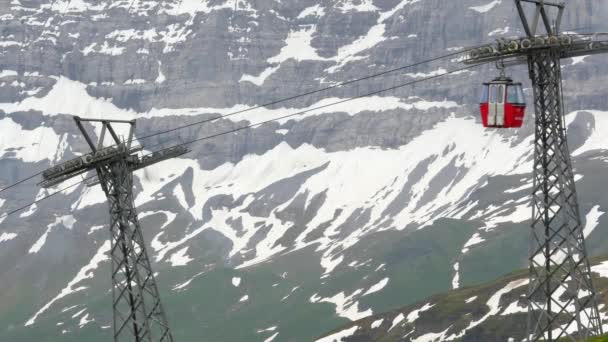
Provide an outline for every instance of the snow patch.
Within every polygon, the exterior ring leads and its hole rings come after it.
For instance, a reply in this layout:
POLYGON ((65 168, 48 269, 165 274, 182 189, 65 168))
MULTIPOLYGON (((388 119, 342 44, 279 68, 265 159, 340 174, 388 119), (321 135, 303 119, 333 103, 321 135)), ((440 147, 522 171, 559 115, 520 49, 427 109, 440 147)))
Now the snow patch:
POLYGON ((111 245, 110 241, 105 241, 87 265, 82 268, 77 274, 59 294, 49 302, 46 304, 25 323, 25 326, 29 326, 35 323, 36 319, 50 307, 53 303, 73 293, 84 290, 88 287, 84 286, 74 287, 83 280, 93 278, 94 270, 97 269, 102 261, 109 260, 109 256, 106 254, 110 251, 111 245))
POLYGON ((298 288, 299 290, 299 286, 294 286, 296 287, 293 287, 289 293, 281 299, 281 303, 282 302, 289 298, 293 292, 295 292, 298 288))
MULTIPOLYGON (((70 114, 79 116, 83 118, 99 118, 129 120, 139 118, 153 118, 180 115, 217 114, 222 115, 250 109, 257 106, 236 105, 229 108, 182 108, 178 109, 170 108, 153 108, 149 111, 140 113, 130 110, 118 108, 108 99, 92 97, 87 91, 88 85, 62 77, 58 77, 57 81, 48 94, 40 98, 31 96, 18 103, 0 103, 0 109, 8 113, 33 110, 41 111, 45 115, 70 114)), ((351 99, 339 98, 325 98, 305 108, 259 108, 237 115, 230 116, 230 120, 237 122, 244 120, 251 122, 258 122, 277 118, 282 116, 300 113, 302 114, 285 119, 275 120, 279 123, 284 123, 290 120, 301 120, 307 117, 329 113, 343 112, 352 115, 366 111, 382 112, 398 109, 408 110, 412 109, 427 110, 431 108, 458 108, 458 104, 452 101, 428 101, 417 98, 405 100, 392 96, 383 97, 375 96, 364 98, 351 99)), ((45 143, 43 158, 36 154, 23 161, 37 161, 55 153, 59 138, 50 128, 40 127, 32 131, 19 130, 28 134, 43 134, 37 130, 45 129, 44 135, 45 143)), ((22 147, 27 149, 18 153, 22 154, 32 148, 27 146, 12 146, 16 137, 6 136, 0 137, 0 142, 10 147, 22 147)), ((280 62, 291 53, 303 58, 300 47, 293 47, 293 51, 289 50, 275 61, 280 62)), ((4 132, 13 132, 15 127, 3 127, 3 125, 17 124, 2 120, 0 124, 0 128, 4 132)), ((270 75, 265 74, 263 78, 248 78, 246 74, 242 80, 248 80, 260 84, 270 75)), ((40 141, 40 136, 23 139, 23 141, 40 141)))
POLYGON ((311 47, 311 42, 316 31, 316 25, 301 25, 298 30, 291 30, 288 35, 285 41, 285 46, 280 50, 279 54, 267 60, 268 63, 273 64, 279 64, 290 59, 297 61, 313 60, 320 61, 327 60, 319 56, 315 48, 311 47))
POLYGON ((399 313, 399 315, 398 315, 393 319, 391 327, 387 330, 389 331, 391 330, 405 319, 405 317, 403 313, 399 313))
POLYGON ((479 13, 484 13, 488 12, 498 5, 501 4, 502 0, 494 0, 484 5, 470 7, 468 8, 479 13))
POLYGON ((494 30, 489 33, 488 32, 488 36, 504 35, 508 33, 510 29, 509 27, 504 27, 506 28, 501 28, 494 30))
MULTIPOLYGON (((172 16, 178 16, 183 14, 187 14, 193 17, 198 13, 203 13, 208 14, 214 11, 226 10, 234 10, 235 6, 235 2, 227 1, 223 2, 204 0, 183 0, 181 1, 164 3, 164 8, 158 11, 161 13, 165 13, 172 16)), ((242 12, 247 12, 252 16, 256 16, 255 10, 249 2, 249 0, 239 0, 238 5, 238 10, 242 12)))
POLYGON ((427 311, 433 307, 435 305, 433 304, 428 303, 418 309, 413 311, 408 314, 407 318, 407 322, 410 323, 410 324, 415 322, 419 317, 420 313, 427 311))
POLYGON ((368 289, 369 290, 365 292, 363 296, 364 296, 375 293, 380 291, 388 284, 389 280, 389 278, 388 277, 381 280, 377 283, 368 289))
POLYGON ((372 322, 372 323, 370 327, 372 328, 370 329, 374 329, 377 328, 381 325, 384 320, 385 319, 379 319, 372 322))
MULTIPOLYGON (((20 102, 14 103, 0 103, 0 110, 10 113, 13 112, 35 110, 40 111, 47 115, 68 114, 80 116, 83 118, 98 118, 128 120, 135 119, 136 115, 133 111, 129 111, 118 108, 108 100, 99 98, 95 98, 89 95, 86 89, 87 85, 62 76, 57 79, 56 83, 46 96, 41 98, 33 97, 29 97, 20 102)), ((53 137, 45 135, 45 146, 54 151, 59 142, 53 143, 47 139, 53 137)), ((4 133, 5 131, 4 127, 0 127, 4 133)))
POLYGON ((591 268, 592 271, 599 274, 601 276, 599 277, 608 278, 608 261, 604 261, 604 262, 598 264, 592 267, 591 268))
POLYGON ((520 306, 519 301, 515 301, 510 304, 503 311, 500 315, 502 316, 511 315, 516 313, 520 313, 527 312, 528 310, 526 306, 520 306))
POLYGON ((187 255, 186 255, 188 248, 189 247, 185 247, 180 250, 172 255, 169 260, 173 267, 180 266, 185 266, 190 262, 194 260, 187 255))
POLYGON ((320 339, 316 340, 316 342, 339 342, 343 341, 343 339, 353 335, 358 329, 360 327, 356 326, 353 326, 353 327, 339 331, 339 332, 333 334, 320 339))
POLYGON ((279 332, 275 332, 274 334, 264 340, 264 342, 270 342, 272 341, 278 336, 279 332))
POLYGON ((9 233, 3 232, 0 236, 0 243, 2 242, 9 241, 17 237, 18 235, 14 233, 9 233))
POLYGON ((66 215, 68 216, 57 217, 54 223, 50 224, 47 228, 45 232, 31 247, 28 252, 30 254, 35 254, 39 252, 46 242, 48 235, 52 229, 61 225, 68 229, 72 229, 73 225, 76 221, 72 215, 66 215))
POLYGON ((75 305, 68 307, 62 309, 61 312, 62 313, 69 311, 81 305, 76 304, 78 305, 75 305))
POLYGON ((479 325, 491 316, 497 315, 501 310, 499 306, 501 297, 505 294, 510 292, 517 288, 527 285, 529 281, 528 279, 520 279, 518 280, 512 281, 503 288, 492 295, 486 303, 486 304, 490 309, 488 313, 478 320, 470 323, 468 327, 467 327, 459 333, 448 337, 442 336, 447 340, 451 340, 462 337, 469 330, 479 325))
POLYGON ((267 78, 271 75, 275 73, 280 67, 280 64, 279 66, 269 67, 267 68, 263 71, 257 76, 250 75, 246 74, 243 75, 239 81, 240 82, 249 82, 258 86, 262 86, 267 78))
POLYGON ((424 335, 420 336, 413 340, 411 341, 414 342, 428 342, 443 341, 446 337, 447 332, 451 327, 450 325, 447 329, 441 332, 437 333, 428 333, 424 335))
POLYGON ((166 78, 164 73, 163 75, 162 65, 161 61, 158 61, 158 75, 154 81, 154 83, 155 83, 159 84, 164 82, 167 80, 167 76, 166 78))
POLYGON ((379 9, 373 4, 373 0, 338 0, 335 7, 343 12, 348 12, 352 11, 361 12, 373 12, 379 9))
POLYGON ((583 230, 583 234, 586 239, 597 226, 599 223, 599 219, 605 212, 600 211, 599 209, 599 205, 595 205, 589 212, 586 216, 586 221, 585 226, 583 230))
POLYGON ((310 303, 320 303, 324 302, 336 304, 336 313, 341 317, 347 318, 352 321, 355 321, 365 317, 371 316, 373 313, 371 309, 363 311, 359 311, 358 302, 353 299, 357 296, 363 291, 360 289, 358 289, 349 296, 345 296, 345 292, 341 292, 331 297, 326 298, 322 298, 314 294, 310 299, 310 303))
POLYGON ((469 304, 470 303, 474 301, 479 297, 475 296, 472 296, 474 297, 471 297, 465 300, 465 303, 469 304))
POLYGON ((87 324, 96 321, 93 318, 89 319, 88 320, 89 315, 88 312, 87 314, 83 316, 78 324, 81 329, 87 324))
MULTIPOLYGON (((381 13, 377 22, 366 34, 350 44, 339 48, 337 54, 333 59, 337 64, 327 69, 327 72, 334 73, 348 63, 367 58, 364 56, 359 55, 363 52, 372 48, 382 42, 386 40, 385 34, 386 30, 386 21, 406 6, 417 2, 420 0, 403 0, 389 11, 381 13)), ((375 11, 378 9, 368 0, 360 1, 360 5, 369 10, 375 11)))
POLYGON ((321 260, 321 265, 325 270, 324 275, 326 275, 330 273, 343 261, 344 257, 342 255, 337 258, 333 258, 330 256, 324 256, 321 260))
POLYGON ((177 199, 179 204, 185 209, 189 209, 189 206, 186 200, 184 191, 183 190, 181 182, 180 184, 177 184, 173 190, 173 194, 177 199))
POLYGON ((452 288, 454 289, 458 289, 459 287, 459 262, 456 262, 453 266, 454 271, 454 275, 452 281, 452 288))
POLYGON ((503 192, 507 193, 516 193, 520 191, 526 190, 530 190, 531 192, 532 187, 532 183, 527 183, 519 187, 511 189, 508 189, 503 192))
POLYGON ((82 188, 82 192, 80 196, 76 202, 71 206, 71 210, 76 211, 96 204, 105 203, 107 199, 105 194, 100 186, 89 187, 87 186, 82 188))
POLYGON ((297 17, 298 19, 302 19, 306 17, 311 16, 321 17, 325 15, 325 13, 324 9, 321 5, 317 4, 317 5, 304 9, 297 17))
POLYGON ((1 71, 0 72, 0 78, 10 77, 14 77, 18 76, 18 73, 16 71, 10 70, 3 70, 1 71))
MULTIPOLYGON (((9 116, 0 120, 0 150, 0 158, 14 159, 18 159, 24 162, 38 162, 42 160, 48 160, 53 161, 57 153, 58 147, 60 144, 60 138, 51 127, 39 126, 32 130, 25 129, 17 123, 9 116), (11 149, 10 153, 7 149, 11 149)), ((5 109, 2 103, 0 103, 0 109, 5 109)))
POLYGON ((232 280, 232 285, 235 287, 239 287, 241 283, 241 278, 239 277, 233 277, 232 280))
POLYGON ((438 69, 431 71, 427 73, 420 72, 416 73, 406 73, 405 75, 412 78, 418 79, 423 78, 427 78, 437 76, 444 74, 445 74, 449 71, 444 68, 438 68, 438 69))
MULTIPOLYGON (((605 136, 604 132, 608 129, 608 112, 605 111, 589 110, 584 111, 592 114, 595 122, 595 127, 583 145, 572 152, 573 158, 591 150, 608 150, 608 141, 605 136)), ((569 122, 575 119, 579 112, 574 112, 566 115, 566 120, 569 122)))
POLYGON ((88 235, 90 235, 94 233, 94 232, 102 229, 106 226, 100 225, 96 226, 91 227, 88 233, 88 235))
POLYGON ((84 308, 82 309, 71 316, 71 318, 76 318, 83 314, 86 310, 86 308, 84 308))
POLYGON ((474 233, 471 237, 465 244, 463 248, 462 253, 465 254, 469 249, 471 247, 485 241, 486 240, 482 239, 479 233, 474 233))
POLYGON ((179 291, 185 288, 189 285, 191 284, 191 282, 197 278, 205 273, 205 271, 203 271, 196 274, 192 277, 186 281, 182 283, 178 284, 175 285, 172 290, 175 291, 179 291))
POLYGON ((257 333, 270 332, 276 331, 276 330, 278 326, 273 326, 263 329, 257 330, 257 333))
POLYGON ((572 64, 570 65, 576 65, 582 63, 584 63, 585 58, 589 57, 587 56, 579 56, 577 57, 573 57, 572 60, 572 64))
POLYGON ((384 263, 380 265, 373 271, 376 272, 384 268, 385 268, 386 264, 384 263))

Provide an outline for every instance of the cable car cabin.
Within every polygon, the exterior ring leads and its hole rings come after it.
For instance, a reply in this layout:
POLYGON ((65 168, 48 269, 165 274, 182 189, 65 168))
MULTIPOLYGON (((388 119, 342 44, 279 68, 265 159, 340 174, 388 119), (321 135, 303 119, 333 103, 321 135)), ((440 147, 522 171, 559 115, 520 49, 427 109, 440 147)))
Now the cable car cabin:
POLYGON ((509 128, 514 128, 521 127, 524 119, 526 105, 521 83, 514 83, 510 78, 500 77, 488 83, 484 83, 481 96, 480 107, 482 120, 484 127, 509 128))

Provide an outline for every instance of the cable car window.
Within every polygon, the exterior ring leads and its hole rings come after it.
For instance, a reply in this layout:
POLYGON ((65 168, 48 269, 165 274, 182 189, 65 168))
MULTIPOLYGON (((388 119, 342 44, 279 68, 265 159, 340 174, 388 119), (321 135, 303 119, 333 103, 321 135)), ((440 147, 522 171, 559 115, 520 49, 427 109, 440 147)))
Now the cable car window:
POLYGON ((489 92, 489 85, 485 84, 487 85, 483 85, 480 96, 480 103, 486 103, 488 102, 489 92))
POLYGON ((507 89, 507 102, 508 102, 512 104, 525 104, 525 100, 523 92, 521 85, 510 85, 507 89))
POLYGON ((492 85, 489 92, 490 98, 489 103, 496 103, 496 92, 497 86, 493 85, 492 85))
POLYGON ((525 98, 522 86, 520 85, 518 85, 516 86, 518 98, 520 104, 525 104, 525 98))
POLYGON ((504 85, 500 85, 497 89, 498 93, 497 94, 497 99, 498 99, 497 103, 504 103, 504 85))
POLYGON ((517 87, 513 85, 512 85, 507 88, 507 102, 512 104, 516 104, 519 103, 517 89, 517 87))

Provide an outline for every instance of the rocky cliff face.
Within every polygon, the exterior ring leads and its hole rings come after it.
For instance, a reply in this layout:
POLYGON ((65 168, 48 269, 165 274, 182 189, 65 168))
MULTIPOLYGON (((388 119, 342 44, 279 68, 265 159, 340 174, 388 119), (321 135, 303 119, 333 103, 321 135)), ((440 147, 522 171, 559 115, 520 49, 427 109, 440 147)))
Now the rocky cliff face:
MULTIPOLYGON (((461 66, 448 58, 429 64, 228 117, 141 141, 149 151, 306 110, 303 114, 199 142, 187 156, 136 172, 136 204, 176 340, 243 341, 306 341, 353 320, 406 305, 446 290, 488 281, 525 265, 531 161, 531 115, 522 130, 502 132, 482 129, 476 116, 477 85, 495 75, 490 65, 322 109, 315 108, 461 66)), ((211 0, 153 1, 14 1, 0 3, 0 188, 88 150, 69 116, 137 119, 138 136, 211 118, 455 51, 500 37, 521 34, 511 1, 468 0, 456 1, 423 0, 233 1, 211 0)), ((78 186, 0 221, 0 328, 2 341, 106 341, 111 338, 107 209, 101 189, 78 186)), ((608 105, 602 86, 606 67, 597 56, 564 63, 567 117, 583 215, 588 225, 590 253, 600 253, 607 236, 600 228, 608 201, 601 186, 608 142, 603 136, 608 105)), ((601 30, 608 11, 601 0, 569 2, 563 28, 583 32, 601 30)), ((0 210, 5 213, 46 195, 33 181, 0 193, 0 210)), ((524 68, 515 68, 512 75, 525 81, 524 68)))

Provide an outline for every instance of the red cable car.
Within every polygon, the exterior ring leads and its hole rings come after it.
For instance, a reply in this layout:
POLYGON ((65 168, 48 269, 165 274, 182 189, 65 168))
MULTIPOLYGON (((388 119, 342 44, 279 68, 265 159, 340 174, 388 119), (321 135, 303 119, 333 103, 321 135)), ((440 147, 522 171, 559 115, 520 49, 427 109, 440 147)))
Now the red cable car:
POLYGON ((480 108, 482 120, 484 127, 507 128, 514 128, 521 127, 524 119, 526 105, 523 91, 521 83, 515 83, 509 77, 501 76, 488 83, 484 83, 481 95, 480 108))

